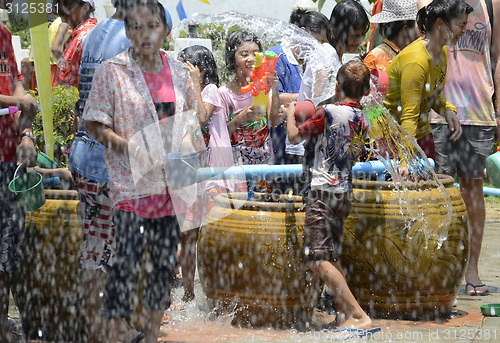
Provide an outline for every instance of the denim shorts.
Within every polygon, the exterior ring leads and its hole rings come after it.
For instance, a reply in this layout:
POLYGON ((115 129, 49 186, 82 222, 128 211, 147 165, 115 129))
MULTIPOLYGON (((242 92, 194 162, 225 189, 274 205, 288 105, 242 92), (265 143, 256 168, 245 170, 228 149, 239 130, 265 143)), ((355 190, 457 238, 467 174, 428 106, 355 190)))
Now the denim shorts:
POLYGON ((495 132, 495 127, 491 126, 476 126, 466 125, 462 126, 463 133, 461 137, 455 142, 449 140, 451 133, 447 124, 433 124, 432 127, 434 138, 436 153, 436 172, 453 176, 457 173, 459 177, 480 178, 484 178, 484 171, 486 164, 486 159, 493 151, 495 132))
POLYGON ((114 210, 113 214, 116 236, 116 259, 110 270, 108 281, 106 285, 102 308, 102 317, 111 319, 122 318, 130 315, 132 301, 142 268, 143 255, 146 250, 145 263, 146 276, 144 283, 143 305, 149 309, 165 311, 171 304, 170 295, 176 261, 177 250, 180 237, 180 230, 176 216, 168 216, 154 219, 144 218, 133 213, 120 210, 114 210))
POLYGON ((21 263, 24 236, 25 218, 25 212, 16 199, 15 195, 8 188, 8 184, 13 178, 16 167, 16 162, 0 162, 0 209, 1 213, 0 240, 0 272, 5 273, 11 273, 17 270, 21 263))
POLYGON ((308 194, 306 201, 307 205, 305 217, 304 238, 304 254, 303 258, 305 262, 322 260, 327 261, 335 261, 342 254, 342 239, 345 221, 351 210, 352 206, 352 192, 344 193, 335 193, 318 190, 311 190, 308 194))

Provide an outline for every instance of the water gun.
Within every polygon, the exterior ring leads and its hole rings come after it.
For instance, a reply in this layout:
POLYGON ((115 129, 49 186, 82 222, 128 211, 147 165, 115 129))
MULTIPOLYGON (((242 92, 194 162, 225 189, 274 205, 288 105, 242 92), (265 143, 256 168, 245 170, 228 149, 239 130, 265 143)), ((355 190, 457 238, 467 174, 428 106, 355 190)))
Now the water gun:
POLYGON ((253 80, 247 86, 241 87, 242 94, 246 94, 251 91, 254 97, 252 106, 259 106, 265 109, 267 105, 268 95, 269 90, 267 88, 267 77, 272 74, 269 73, 275 70, 277 59, 277 55, 273 52, 267 50, 264 54, 260 52, 255 52, 256 57, 250 77, 253 80))
POLYGON ((18 110, 19 109, 15 106, 9 106, 8 108, 4 108, 0 109, 0 115, 11 115, 15 114, 18 110))

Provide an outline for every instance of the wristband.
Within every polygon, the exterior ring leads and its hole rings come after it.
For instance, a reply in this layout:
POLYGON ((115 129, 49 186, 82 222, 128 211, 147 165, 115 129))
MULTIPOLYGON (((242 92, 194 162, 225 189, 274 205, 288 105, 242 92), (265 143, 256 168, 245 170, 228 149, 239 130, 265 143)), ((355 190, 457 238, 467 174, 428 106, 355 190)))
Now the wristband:
POLYGON ((34 144, 35 142, 35 138, 33 134, 34 133, 27 131, 29 132, 25 132, 20 135, 20 137, 21 141, 24 136, 25 138, 25 136, 30 138, 33 142, 34 144))

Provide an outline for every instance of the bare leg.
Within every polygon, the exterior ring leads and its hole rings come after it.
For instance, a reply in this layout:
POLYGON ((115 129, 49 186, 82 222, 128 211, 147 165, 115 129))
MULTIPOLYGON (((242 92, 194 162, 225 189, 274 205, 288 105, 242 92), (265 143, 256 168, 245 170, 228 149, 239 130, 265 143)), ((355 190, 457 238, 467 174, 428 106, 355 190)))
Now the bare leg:
MULTIPOLYGON (((104 292, 106 283, 108 278, 107 274, 101 270, 91 269, 86 269, 82 271, 86 305, 86 316, 88 328, 88 341, 95 343, 105 343, 109 341, 106 337, 108 321, 101 316, 102 294, 104 292)), ((124 317, 120 319, 116 319, 115 321, 118 326, 118 335, 120 342, 127 343, 138 336, 140 332, 131 328, 128 324, 124 317)))
POLYGON ((12 342, 11 338, 12 339, 9 326, 8 319, 9 296, 10 288, 10 276, 6 273, 0 272, 0 341, 3 342, 8 343, 12 342))
POLYGON ((107 320, 107 342, 112 343, 118 343, 119 328, 122 319, 118 319, 113 319, 107 320))
MULTIPOLYGON (((486 215, 483 188, 483 178, 477 178, 471 179, 469 178, 460 178, 460 188, 462 197, 465 203, 468 215, 470 227, 470 248, 469 261, 465 276, 466 282, 478 285, 482 283, 478 273, 478 265, 482 242, 486 215)), ((488 287, 477 287, 475 291, 482 292, 486 292, 488 287)))
POLYGON ((327 261, 319 261, 315 262, 310 262, 306 265, 323 280, 328 287, 332 290, 334 297, 339 319, 336 319, 337 324, 343 327, 350 327, 360 329, 368 329, 371 325, 371 320, 357 302, 340 271, 331 263, 327 261))
POLYGON ((183 302, 188 302, 193 300, 195 296, 194 291, 194 279, 196 267, 196 245, 199 231, 199 227, 191 230, 187 231, 181 233, 181 254, 180 263, 182 274, 182 278, 184 290, 184 295, 182 299, 183 302))
POLYGON ((148 309, 147 318, 148 319, 146 327, 145 338, 145 343, 157 343, 160 328, 163 315, 163 311, 159 310, 148 309))

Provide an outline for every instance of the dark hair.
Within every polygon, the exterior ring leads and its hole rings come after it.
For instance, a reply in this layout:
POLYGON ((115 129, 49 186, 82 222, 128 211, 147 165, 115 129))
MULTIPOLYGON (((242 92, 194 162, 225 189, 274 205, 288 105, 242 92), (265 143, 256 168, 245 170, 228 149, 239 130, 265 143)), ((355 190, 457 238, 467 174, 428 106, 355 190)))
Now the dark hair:
POLYGON ((304 27, 306 31, 312 34, 321 34, 321 32, 327 30, 327 35, 330 28, 330 23, 327 17, 323 14, 319 12, 315 11, 308 11, 304 9, 298 8, 291 13, 289 20, 290 23, 295 25, 299 27, 304 27))
POLYGON ((378 24, 381 34, 385 36, 387 39, 392 40, 396 37, 405 26, 410 27, 408 28, 414 27, 415 23, 415 20, 404 20, 400 21, 397 21, 384 23, 380 23, 378 24))
POLYGON ((419 29, 422 33, 426 33, 432 30, 435 23, 438 18, 441 18, 448 26, 452 20, 462 15, 468 14, 472 12, 474 9, 463 0, 434 0, 428 5, 423 7, 418 11, 416 20, 419 29))
POLYGON ((219 79, 217 70, 217 66, 213 55, 210 50, 203 46, 199 45, 195 45, 186 48, 179 52, 178 59, 184 62, 190 62, 193 66, 198 67, 205 72, 204 81, 204 86, 207 86, 209 84, 215 84, 218 88, 219 84, 219 79))
POLYGON ((129 29, 130 21, 130 16, 134 9, 138 7, 144 7, 150 10, 150 11, 155 17, 159 19, 160 23, 164 26, 164 28, 168 30, 168 26, 166 20, 165 10, 163 6, 160 2, 153 0, 135 0, 133 1, 129 1, 128 5, 130 5, 126 8, 125 19, 124 17, 125 25, 126 29, 129 29))
POLYGON ((335 47, 340 40, 347 45, 347 40, 349 32, 363 27, 365 34, 368 30, 369 26, 369 20, 365 10, 359 2, 354 0, 341 0, 333 9, 330 18, 330 22, 333 33, 331 38, 329 36, 330 44, 335 47))
POLYGON ((259 39, 256 35, 251 32, 244 29, 240 29, 232 32, 228 35, 226 39, 225 52, 225 62, 227 67, 229 71, 234 72, 235 70, 235 57, 236 51, 243 42, 255 42, 258 46, 259 50, 262 51, 261 43, 259 39))
POLYGON ((57 14, 61 16, 67 16, 72 9, 78 5, 83 6, 86 4, 90 5, 89 6, 89 14, 93 14, 95 11, 95 9, 93 5, 85 1, 81 0, 61 0, 56 2, 53 4, 57 4, 57 14))
POLYGON ((337 73, 337 81, 339 84, 342 91, 345 95, 347 97, 355 99, 360 99, 369 91, 370 87, 370 71, 368 67, 361 61, 351 60, 341 66, 337 73))

